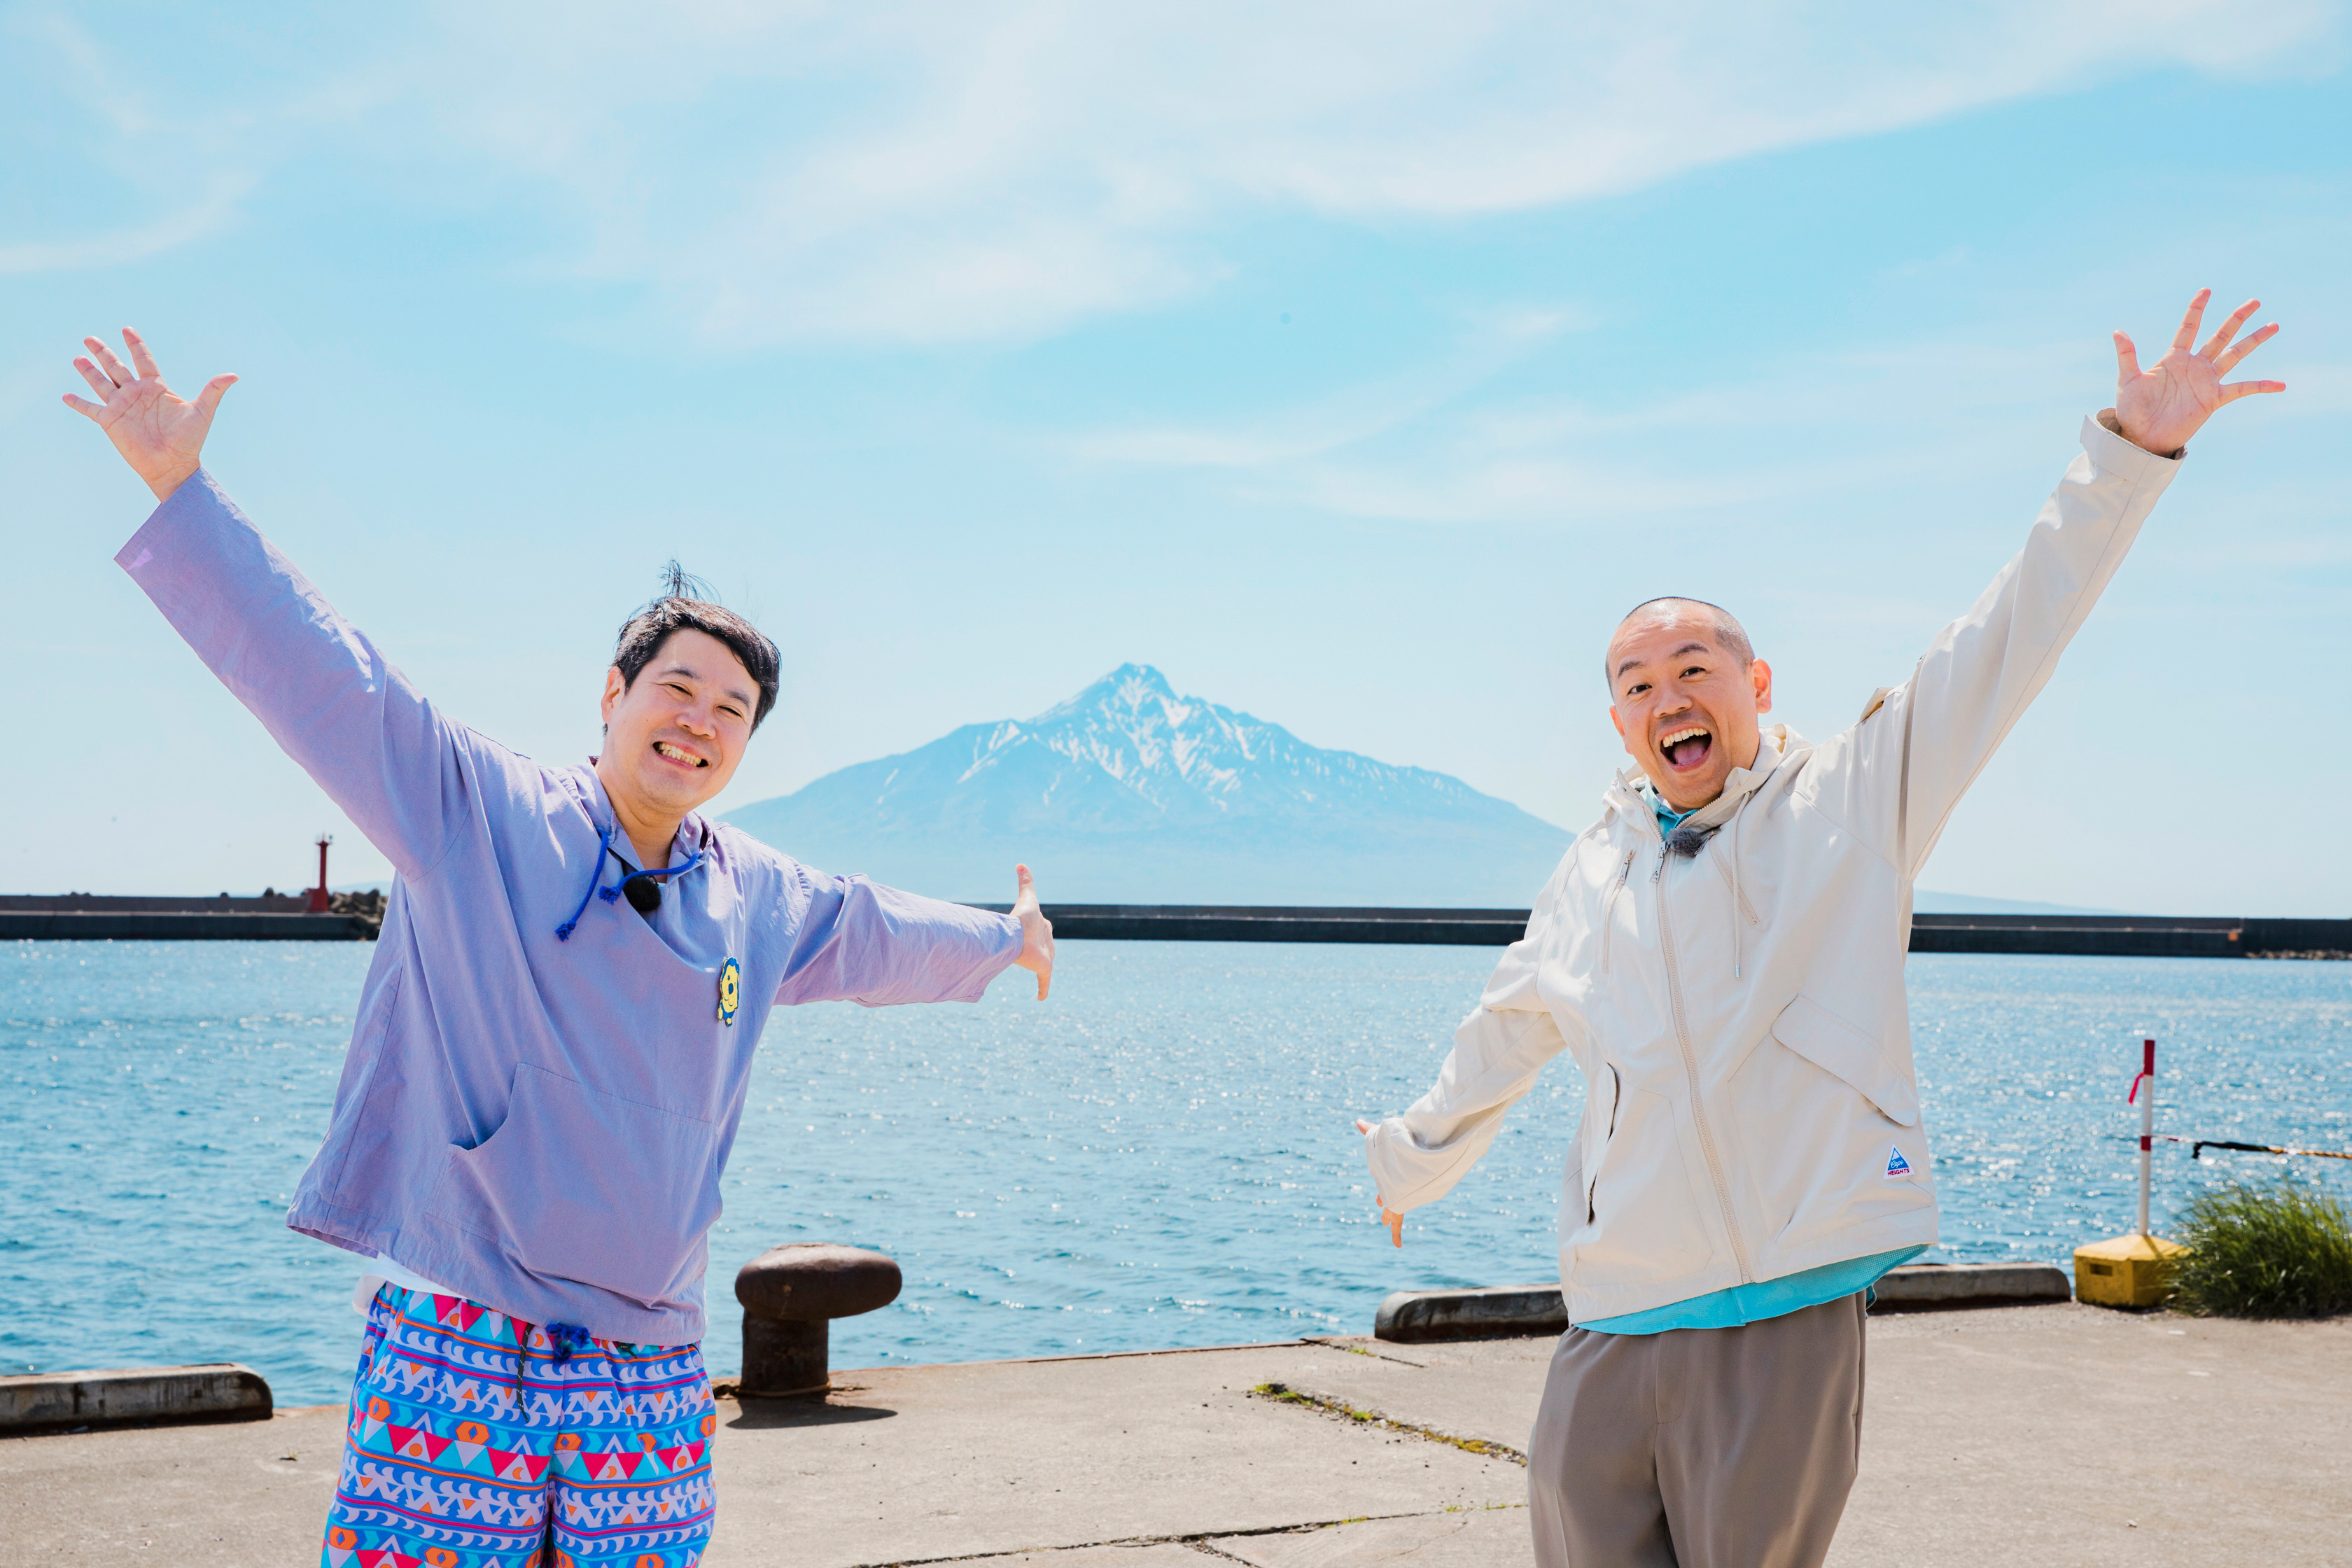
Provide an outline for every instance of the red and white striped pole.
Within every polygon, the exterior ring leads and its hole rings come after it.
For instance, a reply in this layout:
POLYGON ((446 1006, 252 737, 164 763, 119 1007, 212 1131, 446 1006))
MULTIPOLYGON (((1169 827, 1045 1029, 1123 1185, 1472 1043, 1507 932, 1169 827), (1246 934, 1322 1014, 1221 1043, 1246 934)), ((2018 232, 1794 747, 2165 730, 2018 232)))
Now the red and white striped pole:
POLYGON ((2152 1038, 2145 1038, 2143 1069, 2135 1079, 2130 1098, 2138 1100, 2142 1114, 2142 1127, 2139 1140, 2138 1234, 2144 1237, 2150 1236, 2150 1205, 2153 1112, 2156 1041, 2152 1038))

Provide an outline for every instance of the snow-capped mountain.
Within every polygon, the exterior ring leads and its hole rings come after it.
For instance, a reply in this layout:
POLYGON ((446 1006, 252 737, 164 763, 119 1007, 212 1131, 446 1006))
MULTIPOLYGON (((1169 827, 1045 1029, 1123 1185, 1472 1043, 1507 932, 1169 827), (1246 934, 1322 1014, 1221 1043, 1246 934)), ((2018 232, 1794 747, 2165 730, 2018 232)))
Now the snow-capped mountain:
POLYGON ((1155 668, 1129 663, 1034 719, 968 725, 915 751, 842 769, 792 794, 728 813, 732 823, 807 863, 949 898, 998 901, 1011 899, 1014 862, 1030 863, 1047 902, 1526 907, 1572 836, 1448 775, 1311 746, 1279 726, 1176 690, 1155 668))

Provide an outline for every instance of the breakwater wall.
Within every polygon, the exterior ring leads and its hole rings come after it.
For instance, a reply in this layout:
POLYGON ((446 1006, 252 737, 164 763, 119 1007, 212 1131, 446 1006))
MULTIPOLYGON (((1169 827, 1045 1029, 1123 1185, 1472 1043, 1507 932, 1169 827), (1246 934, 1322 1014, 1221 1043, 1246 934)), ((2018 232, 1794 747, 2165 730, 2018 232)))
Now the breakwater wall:
MULTIPOLYGON (((1914 917, 1912 952, 2223 958, 2352 955, 2352 919, 1923 913, 1914 917)), ((1529 911, 1510 909, 1055 904, 1044 907, 1058 935, 1075 940, 1324 942, 1503 946, 1523 936, 1529 911)), ((381 893, 334 894, 329 914, 309 914, 303 895, 269 894, 253 898, 176 899, 86 895, 0 896, 0 940, 374 940, 385 904, 381 893)), ((1003 913, 1009 904, 973 905, 1003 913)))
MULTIPOLYGON (((2352 920, 2205 917, 1921 914, 1915 917, 1910 949, 1915 952, 2236 958, 2272 954, 2352 953, 2352 920)), ((1058 904, 1044 906, 1057 936, 1074 939, 1389 943, 1499 946, 1520 940, 1529 914, 1527 910, 1058 904)), ((1009 904, 975 905, 1003 912, 1009 904)))
POLYGON ((386 900, 380 892, 331 894, 328 913, 309 913, 308 894, 280 894, 272 890, 252 897, 186 898, 71 894, 47 896, 0 895, 0 940, 237 940, 373 941, 380 930, 386 900))

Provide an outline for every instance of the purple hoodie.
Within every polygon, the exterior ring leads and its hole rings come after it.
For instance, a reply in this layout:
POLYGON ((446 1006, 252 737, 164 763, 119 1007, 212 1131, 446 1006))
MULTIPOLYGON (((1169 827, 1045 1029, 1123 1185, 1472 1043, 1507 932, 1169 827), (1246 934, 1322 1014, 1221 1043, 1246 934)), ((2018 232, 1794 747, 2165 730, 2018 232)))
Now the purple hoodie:
POLYGON ((870 1005, 978 998, 1023 946, 1016 921, 810 869, 727 825, 689 814, 670 858, 708 857, 696 870, 670 879, 654 917, 588 893, 623 875, 598 846, 615 818, 592 768, 543 766, 454 722, 436 709, 269 544, 202 470, 164 500, 116 558, 214 672, 394 865, 397 874, 323 1145, 303 1177, 287 1223, 299 1231, 402 1266, 513 1318, 578 1324, 598 1338, 676 1346, 703 1338, 707 1232, 720 1213, 719 1181, 743 1107, 753 1052, 772 1005, 842 998, 870 1005), (730 958, 740 967, 740 1005, 730 1024, 719 1016, 719 973, 730 958), (568 941, 556 933, 586 900, 568 941))

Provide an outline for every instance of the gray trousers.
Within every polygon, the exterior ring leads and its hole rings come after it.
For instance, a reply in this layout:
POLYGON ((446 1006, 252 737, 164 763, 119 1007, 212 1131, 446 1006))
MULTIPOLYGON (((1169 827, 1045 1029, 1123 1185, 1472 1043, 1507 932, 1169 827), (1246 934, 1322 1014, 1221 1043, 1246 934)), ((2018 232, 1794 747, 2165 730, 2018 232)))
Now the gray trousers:
POLYGON ((1738 1328, 1675 1330, 1650 1335, 1616 1335, 1570 1328, 1553 1357, 1530 1447, 1529 1483, 1536 1559, 1541 1568, 1819 1568, 1826 1554, 1856 1473, 1864 1390, 1865 1298, 1859 1294, 1738 1328))

